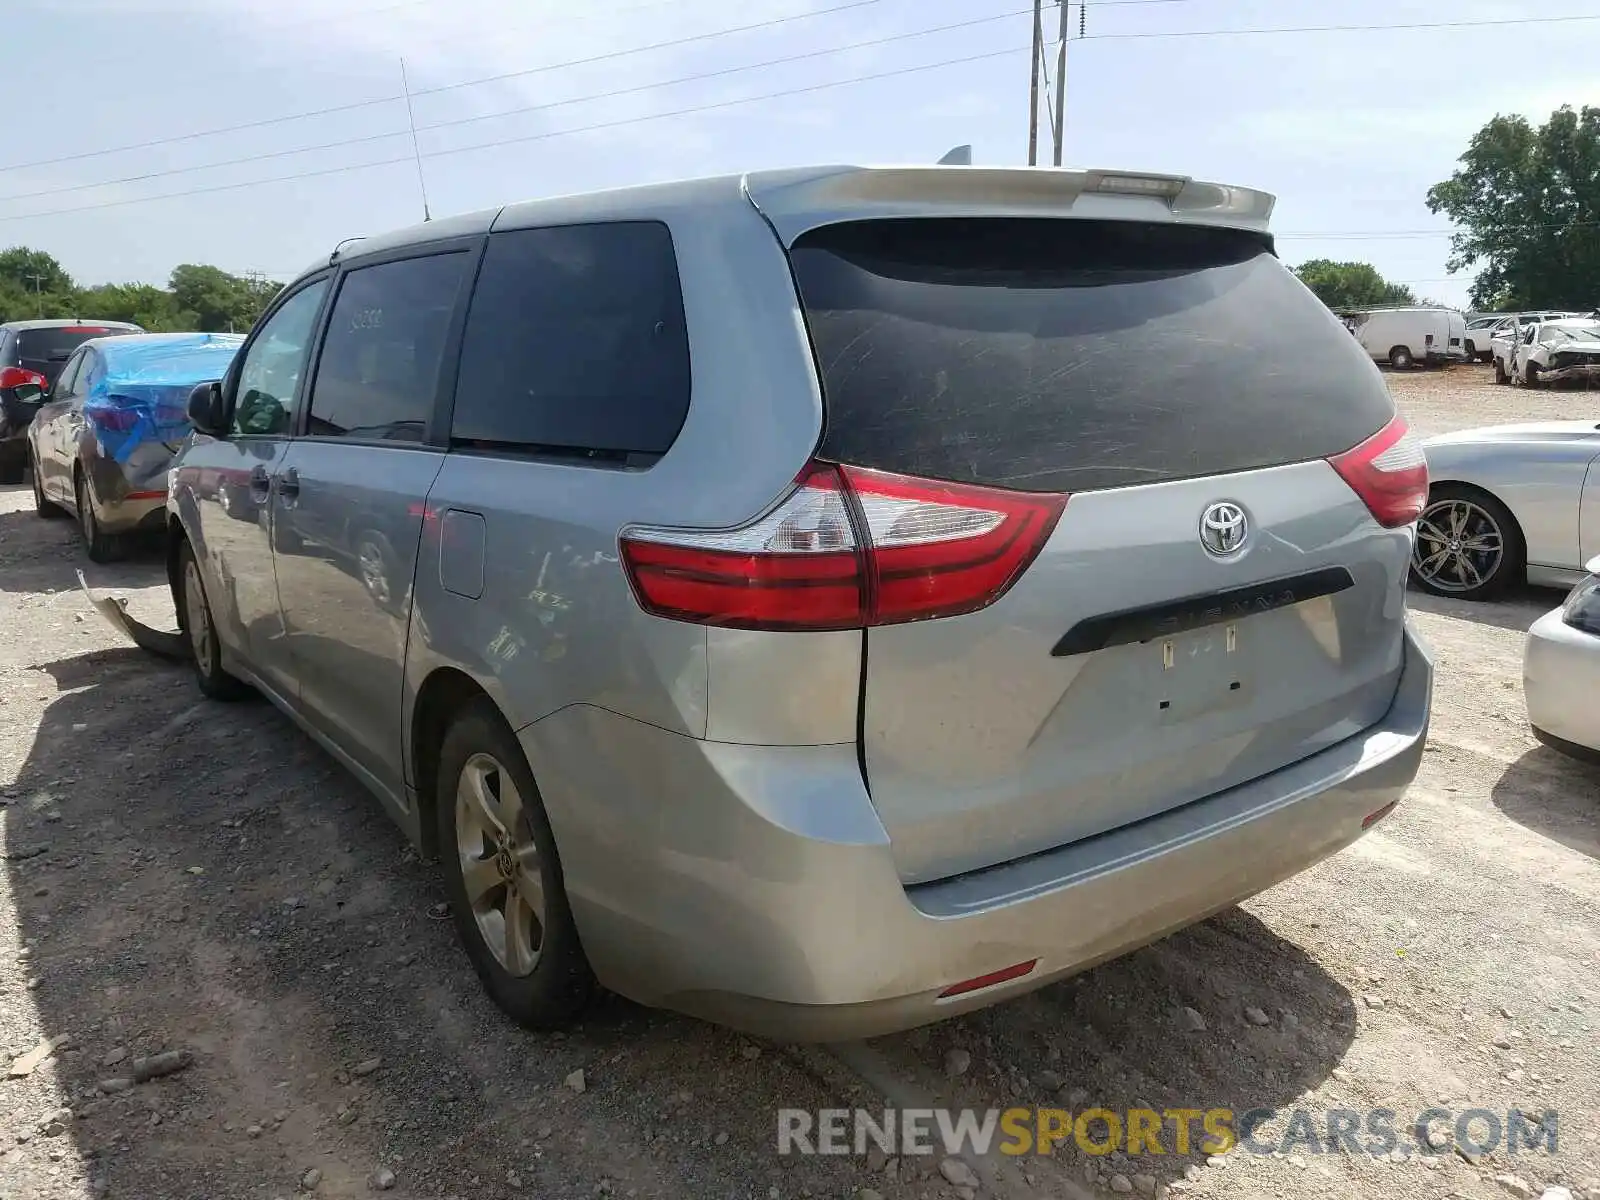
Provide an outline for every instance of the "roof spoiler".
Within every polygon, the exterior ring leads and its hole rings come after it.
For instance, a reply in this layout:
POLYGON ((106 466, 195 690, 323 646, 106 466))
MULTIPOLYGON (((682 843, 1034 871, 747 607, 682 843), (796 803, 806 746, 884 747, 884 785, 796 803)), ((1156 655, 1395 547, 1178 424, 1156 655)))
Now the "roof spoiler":
POLYGON ((910 167, 833 166, 753 173, 743 178, 743 190, 788 245, 808 229, 840 221, 904 216, 967 215, 1022 217, 1107 214, 1106 201, 1135 197, 1158 204, 1179 222, 1218 225, 1267 233, 1275 197, 1257 190, 1196 180, 1183 176, 1124 171, 946 165, 910 167))

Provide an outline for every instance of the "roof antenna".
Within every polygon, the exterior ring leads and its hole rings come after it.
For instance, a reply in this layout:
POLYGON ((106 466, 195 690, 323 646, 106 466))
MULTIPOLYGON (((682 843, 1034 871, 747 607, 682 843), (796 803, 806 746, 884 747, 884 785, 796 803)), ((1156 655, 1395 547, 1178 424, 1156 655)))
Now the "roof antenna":
POLYGON ((405 64, 403 57, 399 60, 409 125, 424 211, 424 222, 431 221, 425 179, 418 141, 411 96, 405 64))
POLYGON ((961 145, 950 150, 938 161, 938 165, 963 165, 968 166, 972 165, 972 145, 961 145))

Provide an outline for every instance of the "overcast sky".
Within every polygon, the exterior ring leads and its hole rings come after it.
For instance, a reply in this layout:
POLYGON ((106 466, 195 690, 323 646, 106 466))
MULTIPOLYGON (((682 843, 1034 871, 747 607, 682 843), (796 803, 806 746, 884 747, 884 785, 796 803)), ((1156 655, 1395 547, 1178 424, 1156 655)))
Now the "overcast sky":
MULTIPOLYGON (((965 142, 982 165, 1026 162, 1029 0, 8 0, 5 43, 35 102, 14 87, 0 134, 0 242, 47 249, 82 282, 161 281, 186 260, 287 278, 342 239, 416 222, 423 210, 401 91, 400 56, 409 72, 429 200, 435 217, 527 198, 691 175, 820 162, 930 162, 965 142), (249 123, 255 128, 103 154, 97 152, 249 123)), ((1472 133, 1499 111, 1543 120, 1558 104, 1600 104, 1600 20, 1469 28, 1205 35, 1209 31, 1600 15, 1600 0, 1460 0, 1450 5, 1394 0, 1088 0, 1087 39, 1068 46, 1066 163, 1171 172, 1264 188, 1280 197, 1273 223, 1284 259, 1363 259, 1426 296, 1461 303, 1469 278, 1446 279, 1447 223, 1424 206, 1426 188, 1447 176, 1472 133)))

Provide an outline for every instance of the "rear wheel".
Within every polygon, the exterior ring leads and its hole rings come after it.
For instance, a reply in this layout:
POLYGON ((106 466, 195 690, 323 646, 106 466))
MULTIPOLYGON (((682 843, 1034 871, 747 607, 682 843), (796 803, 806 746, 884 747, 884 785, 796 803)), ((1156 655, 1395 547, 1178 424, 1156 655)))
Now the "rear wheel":
POLYGON ((1470 363, 1477 361, 1477 351, 1475 343, 1471 340, 1466 340, 1465 347, 1466 361, 1470 363))
POLYGON ((1415 364, 1414 356, 1406 346, 1396 346, 1391 348, 1388 356, 1391 367, 1397 370, 1407 370, 1412 368, 1415 364))
POLYGON ((481 700, 464 709, 447 731, 440 754, 436 814, 444 880, 458 934, 476 971, 494 1002, 514 1020, 530 1028, 554 1028, 570 1024, 581 1014, 595 992, 595 982, 581 945, 564 888, 564 878, 554 839, 535 781, 513 733, 489 701, 481 700))
POLYGON ((215 623, 196 558, 191 545, 185 539, 179 550, 179 577, 181 590, 179 607, 180 625, 188 638, 198 686, 203 694, 210 698, 223 701, 238 700, 249 693, 247 685, 223 669, 215 623))
POLYGON ((21 439, 0 443, 0 484, 17 484, 23 481, 27 463, 25 447, 21 439))
POLYGON ((1491 599, 1523 577, 1526 551, 1522 533, 1510 511, 1494 497, 1471 488, 1443 485, 1432 490, 1428 504, 1419 518, 1410 574, 1421 589, 1439 595, 1474 600, 1491 599))
POLYGON ((96 563, 107 563, 121 558, 125 549, 123 539, 102 530, 95 513, 90 489, 81 472, 75 478, 75 499, 81 531, 90 560, 96 563))

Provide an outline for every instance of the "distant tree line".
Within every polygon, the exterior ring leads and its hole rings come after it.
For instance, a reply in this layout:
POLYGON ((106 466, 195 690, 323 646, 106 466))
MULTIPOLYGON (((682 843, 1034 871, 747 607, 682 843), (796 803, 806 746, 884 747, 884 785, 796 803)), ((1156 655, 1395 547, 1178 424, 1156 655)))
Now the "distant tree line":
MULTIPOLYGON (((1495 116, 1471 140, 1451 178, 1430 188, 1425 199, 1431 212, 1446 214, 1455 224, 1447 270, 1479 269, 1469 293, 1469 303, 1483 312, 1546 309, 1585 311, 1600 308, 1600 107, 1560 107, 1538 128, 1522 116, 1495 116)), ((1317 259, 1294 268, 1301 280, 1331 308, 1422 304, 1406 285, 1386 281, 1371 264, 1317 259)))
POLYGON ((140 283, 79 286, 55 258, 45 252, 19 246, 0 252, 0 321, 53 317, 127 321, 153 332, 189 330, 209 332, 246 332, 282 285, 277 282, 240 277, 209 265, 183 264, 173 269, 166 288, 140 283))

